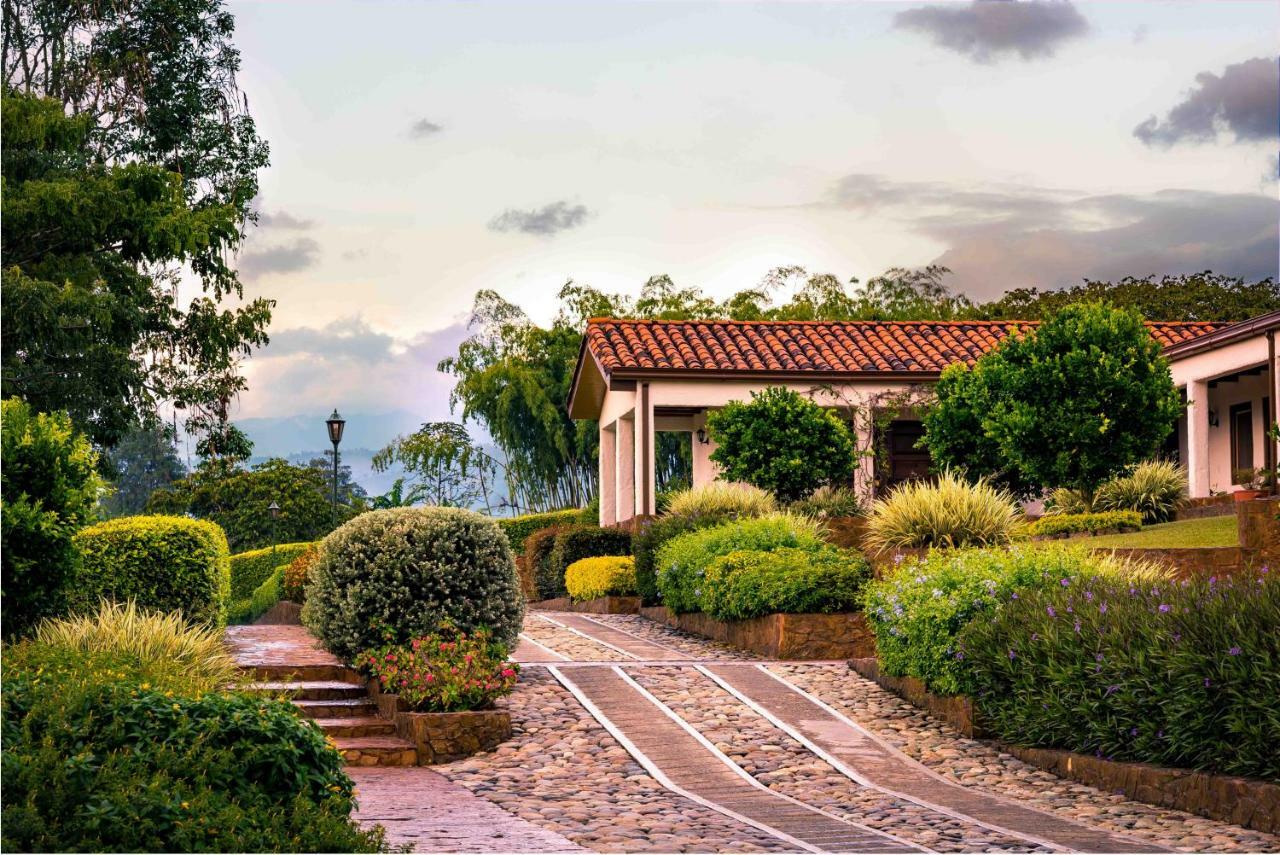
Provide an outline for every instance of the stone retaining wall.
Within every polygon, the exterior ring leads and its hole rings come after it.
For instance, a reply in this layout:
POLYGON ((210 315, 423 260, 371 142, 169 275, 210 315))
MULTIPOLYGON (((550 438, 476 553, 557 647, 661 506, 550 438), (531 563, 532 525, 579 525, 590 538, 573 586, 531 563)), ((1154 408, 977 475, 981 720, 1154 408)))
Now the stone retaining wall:
POLYGON ((740 621, 721 621, 701 613, 675 614, 665 607, 641 607, 640 614, 658 622, 698 635, 752 651, 768 658, 784 660, 823 660, 875 656, 874 637, 861 613, 809 614, 776 614, 740 621))
POLYGON ((414 744, 416 751, 416 764, 420 766, 452 762, 495 747, 513 736, 510 714, 502 708, 472 711, 441 713, 419 713, 409 711, 396 694, 382 692, 378 680, 370 679, 367 684, 368 694, 377 706, 379 716, 394 721, 397 736, 414 744))
POLYGON ((588 601, 576 602, 567 597, 558 598, 529 603, 528 608, 547 611, 563 611, 596 614, 639 614, 641 606, 641 597, 606 596, 588 601))
MULTIPOLYGON (((1134 800, 1162 807, 1175 809, 1273 834, 1280 833, 1280 785, 1266 781, 1137 763, 1107 760, 1060 749, 1030 748, 1001 743, 998 747, 1023 761, 1063 777, 1109 792, 1119 792, 1134 800)), ((858 673, 946 722, 965 736, 981 738, 985 735, 977 723, 982 715, 969 697, 938 695, 928 691, 920 680, 908 677, 894 677, 880 673, 877 659, 851 659, 849 666, 858 673)))
POLYGON ((1145 559, 1166 565, 1172 570, 1176 578, 1206 578, 1210 576, 1224 576, 1247 570, 1258 564, 1259 550, 1236 547, 1143 548, 1135 547, 1094 547, 1095 552, 1110 553, 1122 558, 1145 559))

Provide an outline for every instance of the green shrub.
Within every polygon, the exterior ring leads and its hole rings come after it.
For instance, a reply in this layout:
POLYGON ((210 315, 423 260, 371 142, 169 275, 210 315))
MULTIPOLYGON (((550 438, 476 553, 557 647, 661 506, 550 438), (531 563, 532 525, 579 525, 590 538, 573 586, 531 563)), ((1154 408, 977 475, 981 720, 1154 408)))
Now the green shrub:
POLYGON ((767 551, 785 547, 816 550, 824 545, 820 526, 810 519, 786 514, 774 514, 763 517, 733 521, 679 535, 666 542, 658 551, 656 558, 658 591, 664 604, 677 613, 699 611, 707 568, 713 560, 734 551, 745 550, 767 551))
POLYGON ((607 596, 635 596, 634 558, 630 556, 599 556, 577 560, 566 569, 565 584, 568 594, 576 601, 585 601, 607 596))
POLYGON ((550 557, 555 545, 555 537, 569 527, 565 525, 555 525, 536 531, 525 538, 525 548, 522 558, 526 571, 532 574, 538 600, 544 600, 563 595, 563 576, 555 574, 550 567, 550 557))
POLYGON ((389 643, 360 654, 356 662, 362 670, 378 680, 385 691, 397 694, 410 710, 418 712, 448 712, 469 711, 489 708, 497 698, 510 694, 516 682, 520 666, 507 660, 508 648, 493 639, 489 630, 481 628, 468 635, 445 625, 440 632, 411 640, 408 644, 389 643))
POLYGON ((572 508, 544 513, 530 514, 509 518, 494 518, 508 539, 512 553, 517 554, 524 552, 526 538, 534 532, 552 526, 564 526, 577 524, 581 522, 594 523, 598 517, 583 521, 583 510, 572 508))
POLYGON ((760 516, 777 511, 777 502, 771 494, 750 484, 714 481, 704 485, 672 493, 668 501, 666 514, 673 516, 696 517, 705 516, 719 516, 740 518, 760 516))
POLYGON ((316 542, 296 542, 243 552, 231 556, 230 562, 231 572, 231 598, 242 599, 251 597, 254 590, 263 583, 280 564, 290 562, 308 550, 316 546, 316 542))
POLYGON ((1135 531, 1142 527, 1142 516, 1134 511, 1107 511, 1109 512, 1070 514, 1052 514, 1042 517, 1027 527, 1026 534, 1033 537, 1064 536, 1083 533, 1094 534, 1121 531, 1135 531))
POLYGON ((249 597, 233 601, 228 611, 228 624, 246 624, 253 623, 282 599, 286 574, 290 565, 280 565, 249 597))
POLYGON ((72 539, 75 532, 92 519, 101 483, 96 471, 97 458, 88 439, 75 431, 66 413, 32 413, 28 406, 15 398, 0 404, 0 520, 0 558, 3 595, 0 599, 0 619, 5 637, 25 636, 41 619, 62 613, 67 605, 67 595, 80 563, 72 539))
POLYGON ((824 486, 815 491, 811 496, 792 503, 787 509, 792 512, 822 520, 839 517, 858 516, 862 514, 862 503, 855 490, 849 487, 840 487, 824 486))
POLYGON ((348 818, 354 806, 353 789, 339 756, 311 721, 304 720, 288 702, 239 694, 210 693, 188 698, 156 685, 121 679, 129 666, 103 653, 85 654, 27 644, 17 662, 5 656, 3 710, 3 847, 12 851, 378 851, 382 832, 363 832, 348 818))
POLYGON ((901 484, 887 498, 876 500, 872 505, 864 541, 871 548, 882 551, 902 547, 954 547, 987 546, 1007 543, 1018 533, 1023 519, 1021 511, 1011 495, 982 481, 972 485, 953 472, 948 471, 938 476, 936 481, 912 481, 901 484))
POLYGON ((733 401, 709 414, 706 425, 718 446, 710 458, 721 466, 725 480, 744 482, 771 492, 781 501, 790 502, 806 497, 821 485, 849 483, 855 463, 855 447, 850 429, 833 410, 825 409, 798 393, 780 387, 771 387, 753 394, 750 402, 733 401))
POLYGON ((302 620, 332 652, 347 659, 385 642, 381 628, 391 629, 394 643, 433 633, 447 621, 466 633, 487 626, 503 644, 514 645, 523 619, 524 601, 507 539, 493 520, 465 509, 428 507, 371 511, 351 520, 324 539, 306 594, 302 620))
POLYGON ((816 549, 781 548, 770 551, 735 551, 711 561, 707 569, 701 596, 701 610, 719 619, 738 620, 776 613, 827 613, 857 610, 861 607, 863 589, 871 574, 869 563, 858 553, 824 545, 816 549))
POLYGON ((145 609, 180 612, 191 621, 213 624, 225 623, 230 587, 228 547, 221 528, 210 522, 179 517, 143 516, 118 518, 78 531, 74 540, 83 560, 74 601, 79 609, 95 609, 100 599, 132 600, 145 609))
POLYGON ((1130 473, 1108 481, 1096 492, 1095 507, 1103 511, 1132 511, 1141 514, 1143 523, 1149 524, 1169 521, 1188 496, 1188 476, 1185 468, 1167 459, 1139 463, 1130 473))
POLYGON ((959 637, 984 720, 1000 737, 1016 744, 1056 747, 1118 760, 1144 762, 1280 781, 1280 605, 1280 580, 1264 569, 1260 574, 1188 582, 1134 583, 1115 577, 1083 578, 1025 593, 985 620, 971 622, 959 637))
POLYGON ((603 556, 629 555, 632 550, 631 535, 629 531, 617 528, 603 528, 596 526, 571 526, 555 535, 554 545, 547 560, 548 572, 557 585, 558 597, 566 592, 564 579, 568 566, 584 558, 603 556))
POLYGON ((865 613, 876 637, 878 656, 885 674, 921 678, 931 690, 944 694, 967 693, 972 690, 967 659, 956 641, 960 631, 980 615, 984 620, 1005 603, 1036 588, 1056 586, 1081 576, 1102 573, 1146 579, 1155 573, 1149 565, 1131 564, 1092 555, 1083 549, 1041 544, 1028 544, 1007 549, 936 551, 919 561, 909 561, 885 578, 868 585, 865 613))
POLYGON ((661 547, 672 538, 685 533, 715 526, 727 521, 728 517, 716 515, 706 515, 694 517, 669 516, 642 521, 632 537, 635 566, 637 592, 648 606, 660 602, 657 580, 657 554, 661 547))

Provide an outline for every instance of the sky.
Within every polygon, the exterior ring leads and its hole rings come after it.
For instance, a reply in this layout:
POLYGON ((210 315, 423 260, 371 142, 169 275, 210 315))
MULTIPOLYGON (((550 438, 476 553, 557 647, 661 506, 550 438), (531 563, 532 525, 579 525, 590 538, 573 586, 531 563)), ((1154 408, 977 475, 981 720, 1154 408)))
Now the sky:
POLYGON ((557 291, 568 279, 631 294, 650 276, 663 273, 720 297, 756 283, 772 267, 791 264, 864 281, 890 267, 945 264, 951 288, 985 300, 1017 286, 1060 287, 1089 279, 1212 270, 1252 278, 1276 275, 1280 221, 1277 181, 1280 3, 1254 2, 699 3, 673 2, 231 2, 243 64, 239 81, 273 161, 261 176, 260 219, 238 258, 247 295, 277 299, 270 344, 244 364, 250 385, 233 416, 242 420, 321 419, 334 407, 395 432, 405 423, 448 418, 451 381, 433 368, 461 342, 475 292, 492 288, 542 322, 555 315, 557 291))

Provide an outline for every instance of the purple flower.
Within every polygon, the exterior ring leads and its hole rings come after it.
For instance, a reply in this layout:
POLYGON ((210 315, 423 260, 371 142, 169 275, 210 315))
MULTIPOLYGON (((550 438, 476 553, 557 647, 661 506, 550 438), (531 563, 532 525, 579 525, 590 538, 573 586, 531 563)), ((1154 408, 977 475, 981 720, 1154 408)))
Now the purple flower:
POLYGON ((1060 580, 1060 584, 1064 587, 1065 587, 1069 586, 1070 582, 1068 578, 1063 578, 1060 580))
POLYGON ((1204 687, 1210 687, 1211 683, 1210 679, 1209 678, 1205 678, 1203 682, 1204 682, 1204 687))
POLYGON ((1120 686, 1117 684, 1113 684, 1108 686, 1103 697, 1107 697, 1120 689, 1120 686))
POLYGON ((1047 614, 1051 617, 1056 617, 1056 611, 1053 606, 1046 606, 1047 614))
POLYGON ((1019 599, 1019 594, 1015 591, 1011 593, 1011 599, 1015 600, 1019 599))
POLYGON ((1173 642, 1176 643, 1180 642, 1182 636, 1180 632, 1179 633, 1175 633, 1172 637, 1173 642))
POLYGON ((1105 614, 1107 611, 1107 606, 1105 602, 1100 604, 1099 609, 1099 614, 1105 614))
POLYGON ((1210 576, 1208 582, 1209 586, 1212 587, 1216 584, 1216 576, 1210 576))
POLYGON ((964 660, 964 655, 963 651, 957 651, 954 655, 954 660, 964 660))
POLYGON ((1033 632, 1033 633, 1030 640, 1035 641, 1039 640, 1039 634, 1033 632))
POLYGON ((1130 731, 1130 736, 1132 737, 1136 737, 1138 733, 1138 729, 1136 727, 1132 727, 1130 731))
POLYGON ((1158 608, 1160 613, 1166 613, 1171 610, 1171 606, 1167 604, 1160 604, 1158 608))
POLYGON ((1242 651, 1239 646, 1234 646, 1229 649, 1228 653, 1232 656, 1236 656, 1240 655, 1242 651))
POLYGON ((1008 652, 1008 657, 1010 660, 1014 660, 1016 658, 1016 654, 1014 650, 1010 649, 1008 652))
POLYGON ((1077 620, 1074 624, 1074 630, 1078 635, 1081 631, 1081 623, 1077 620))
POLYGON ((1162 739, 1164 736, 1163 730, 1162 729, 1157 731, 1157 737, 1162 739))
POLYGON ((1093 595, 1091 591, 1086 591, 1084 594, 1086 601, 1092 602, 1093 598, 1093 595))
POLYGON ((1104 661, 1104 655, 1101 653, 1095 653, 1095 661, 1100 662, 1104 661))

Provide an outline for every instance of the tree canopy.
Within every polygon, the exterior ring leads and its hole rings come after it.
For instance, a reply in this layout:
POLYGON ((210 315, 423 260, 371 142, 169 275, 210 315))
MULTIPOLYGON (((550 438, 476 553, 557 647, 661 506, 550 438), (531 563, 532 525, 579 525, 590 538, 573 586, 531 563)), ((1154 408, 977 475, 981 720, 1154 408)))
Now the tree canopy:
POLYGON ((384 471, 398 462, 407 474, 407 478, 397 480, 388 495, 379 498, 392 507, 423 500, 428 505, 470 508, 480 502, 491 511, 489 495, 495 475, 496 463, 470 436, 463 425, 449 422, 424 423, 415 433, 398 437, 374 455, 373 466, 378 471, 384 471))

